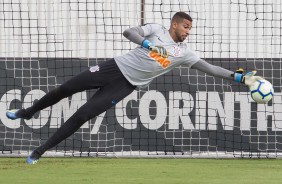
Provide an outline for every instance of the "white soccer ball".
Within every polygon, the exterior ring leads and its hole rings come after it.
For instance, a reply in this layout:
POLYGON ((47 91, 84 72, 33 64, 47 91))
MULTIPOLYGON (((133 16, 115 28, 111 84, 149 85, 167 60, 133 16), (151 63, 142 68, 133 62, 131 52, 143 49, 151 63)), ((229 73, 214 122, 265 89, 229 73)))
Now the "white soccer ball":
POLYGON ((264 80, 258 80, 250 87, 250 91, 252 99, 256 102, 262 104, 260 103, 265 103, 269 102, 272 98, 274 94, 274 90, 272 85, 269 81, 262 79, 264 80))

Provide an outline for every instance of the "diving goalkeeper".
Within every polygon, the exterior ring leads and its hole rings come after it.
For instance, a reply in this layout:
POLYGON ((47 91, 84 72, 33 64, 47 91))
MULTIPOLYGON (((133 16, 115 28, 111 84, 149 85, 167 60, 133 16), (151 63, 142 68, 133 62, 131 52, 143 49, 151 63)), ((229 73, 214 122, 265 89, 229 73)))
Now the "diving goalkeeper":
POLYGON ((102 113, 113 106, 131 93, 137 87, 141 88, 149 85, 153 79, 170 71, 174 68, 180 65, 184 65, 190 68, 199 70, 213 76, 236 81, 244 84, 248 86, 252 85, 255 81, 262 78, 255 75, 255 71, 251 72, 246 75, 241 73, 233 72, 217 66, 212 65, 199 58, 183 41, 187 38, 192 27, 192 18, 187 14, 183 12, 177 12, 171 20, 170 28, 168 30, 164 27, 158 24, 148 24, 141 26, 130 28, 124 31, 124 36, 129 40, 135 43, 139 46, 126 54, 112 58, 101 64, 91 67, 87 70, 79 74, 52 91, 48 93, 36 102, 31 107, 24 109, 14 109, 10 110, 6 113, 7 117, 13 120, 18 118, 29 119, 37 112, 58 102, 62 99, 78 92, 89 89, 98 89, 96 93, 67 120, 48 140, 32 152, 26 159, 27 164, 35 164, 44 153, 70 136, 78 130, 84 123, 102 113))

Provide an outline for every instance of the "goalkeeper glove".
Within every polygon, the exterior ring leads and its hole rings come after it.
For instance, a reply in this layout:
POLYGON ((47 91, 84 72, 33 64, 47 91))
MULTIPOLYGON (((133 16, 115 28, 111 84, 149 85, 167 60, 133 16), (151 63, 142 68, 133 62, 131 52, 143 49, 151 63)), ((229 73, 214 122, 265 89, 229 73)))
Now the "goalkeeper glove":
POLYGON ((160 56, 164 58, 167 58, 168 57, 168 53, 166 49, 162 46, 154 46, 150 41, 146 40, 145 39, 142 43, 142 46, 150 50, 151 51, 156 53, 160 56))
POLYGON ((253 85, 257 80, 262 80, 263 78, 259 76, 255 76, 255 73, 256 75, 257 71, 248 72, 245 76, 243 73, 243 69, 241 68, 240 68, 234 73, 234 80, 238 82, 242 83, 249 87, 253 85))
POLYGON ((166 49, 162 46, 149 46, 149 50, 156 53, 160 56, 164 58, 168 58, 168 53, 166 49))

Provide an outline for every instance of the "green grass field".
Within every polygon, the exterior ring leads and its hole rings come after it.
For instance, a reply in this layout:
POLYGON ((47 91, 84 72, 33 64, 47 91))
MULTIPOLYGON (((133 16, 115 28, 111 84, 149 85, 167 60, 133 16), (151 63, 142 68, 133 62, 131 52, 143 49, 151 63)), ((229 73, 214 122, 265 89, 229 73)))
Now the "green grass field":
POLYGON ((0 158, 0 184, 12 184, 16 183, 27 184, 69 184, 74 183, 79 184, 90 183, 101 184, 99 183, 119 184, 133 183, 135 184, 170 183, 177 184, 186 183, 225 184, 240 184, 244 183, 249 184, 275 184, 282 183, 282 160, 278 159, 135 159, 81 158, 42 158, 37 165, 26 165, 23 158, 0 158))

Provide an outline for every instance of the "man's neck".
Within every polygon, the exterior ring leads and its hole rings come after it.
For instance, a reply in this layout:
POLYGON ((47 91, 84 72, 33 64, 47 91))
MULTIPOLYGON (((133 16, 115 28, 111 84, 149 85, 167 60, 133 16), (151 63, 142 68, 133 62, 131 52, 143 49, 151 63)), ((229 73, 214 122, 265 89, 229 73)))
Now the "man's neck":
POLYGON ((176 37, 175 33, 170 27, 169 32, 169 33, 171 37, 174 41, 176 43, 178 43, 179 42, 176 37))

